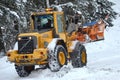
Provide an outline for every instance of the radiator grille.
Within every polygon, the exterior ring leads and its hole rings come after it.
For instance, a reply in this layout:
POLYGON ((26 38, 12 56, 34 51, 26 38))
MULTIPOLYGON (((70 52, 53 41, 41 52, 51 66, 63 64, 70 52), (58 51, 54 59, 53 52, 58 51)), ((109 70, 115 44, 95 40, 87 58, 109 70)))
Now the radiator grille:
POLYGON ((22 39, 18 41, 18 50, 19 54, 28 54, 33 53, 34 47, 34 40, 32 39, 27 38, 29 37, 22 37, 24 38, 20 38, 22 39))

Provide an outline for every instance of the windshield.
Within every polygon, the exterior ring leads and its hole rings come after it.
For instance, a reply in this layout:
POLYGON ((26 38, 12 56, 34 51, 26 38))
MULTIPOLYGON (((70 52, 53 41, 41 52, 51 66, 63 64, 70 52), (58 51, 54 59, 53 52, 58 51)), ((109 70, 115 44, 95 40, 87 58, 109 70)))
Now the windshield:
POLYGON ((34 29, 40 30, 44 29, 48 29, 53 28, 53 15, 47 14, 46 15, 42 15, 32 16, 33 17, 34 25, 34 29))

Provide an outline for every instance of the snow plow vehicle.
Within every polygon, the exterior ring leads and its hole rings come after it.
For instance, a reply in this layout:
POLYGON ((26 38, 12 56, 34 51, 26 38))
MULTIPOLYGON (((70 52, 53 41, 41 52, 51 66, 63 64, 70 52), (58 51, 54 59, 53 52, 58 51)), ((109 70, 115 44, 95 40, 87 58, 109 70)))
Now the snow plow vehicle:
POLYGON ((15 63, 15 68, 17 72, 20 77, 25 77, 29 75, 35 68, 36 65, 45 66, 43 67, 48 67, 51 71, 55 72, 60 70, 62 66, 67 65, 68 62, 70 61, 75 68, 80 67, 86 66, 87 62, 87 57, 86 50, 83 44, 82 45, 79 39, 77 41, 76 33, 73 40, 73 35, 69 35, 68 37, 68 33, 66 31, 66 25, 64 17, 64 13, 61 11, 62 12, 57 11, 53 11, 50 9, 46 9, 46 11, 44 12, 33 12, 30 17, 31 25, 31 29, 29 33, 22 33, 18 35, 16 45, 17 46, 16 49, 10 50, 7 53, 8 62, 9 61, 15 63))

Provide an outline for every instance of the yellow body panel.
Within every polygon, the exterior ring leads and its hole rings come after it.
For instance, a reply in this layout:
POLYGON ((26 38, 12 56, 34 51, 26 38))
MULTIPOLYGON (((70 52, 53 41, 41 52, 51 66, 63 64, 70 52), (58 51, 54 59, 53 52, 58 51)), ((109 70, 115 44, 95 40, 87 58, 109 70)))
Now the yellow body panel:
POLYGON ((9 55, 8 60, 15 63, 19 65, 30 65, 37 64, 38 65, 42 64, 47 63, 46 58, 47 60, 47 51, 49 50, 45 49, 35 49, 33 53, 34 54, 19 54, 17 50, 14 50, 8 51, 7 56, 9 55))

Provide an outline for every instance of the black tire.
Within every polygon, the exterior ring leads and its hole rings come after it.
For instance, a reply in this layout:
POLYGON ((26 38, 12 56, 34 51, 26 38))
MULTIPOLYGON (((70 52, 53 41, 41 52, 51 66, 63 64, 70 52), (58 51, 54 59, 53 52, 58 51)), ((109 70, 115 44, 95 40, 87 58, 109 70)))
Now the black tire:
POLYGON ((20 77, 26 77, 30 75, 28 74, 32 73, 30 72, 34 70, 35 66, 21 66, 15 65, 16 72, 17 72, 20 77))
POLYGON ((72 60, 72 64, 74 68, 76 68, 86 66, 87 62, 87 56, 85 47, 83 45, 79 45, 77 49, 71 54, 72 60))
POLYGON ((55 52, 49 53, 49 57, 48 64, 51 71, 54 72, 61 70, 60 69, 63 65, 67 65, 67 53, 65 49, 62 45, 57 45, 54 51, 55 52))

